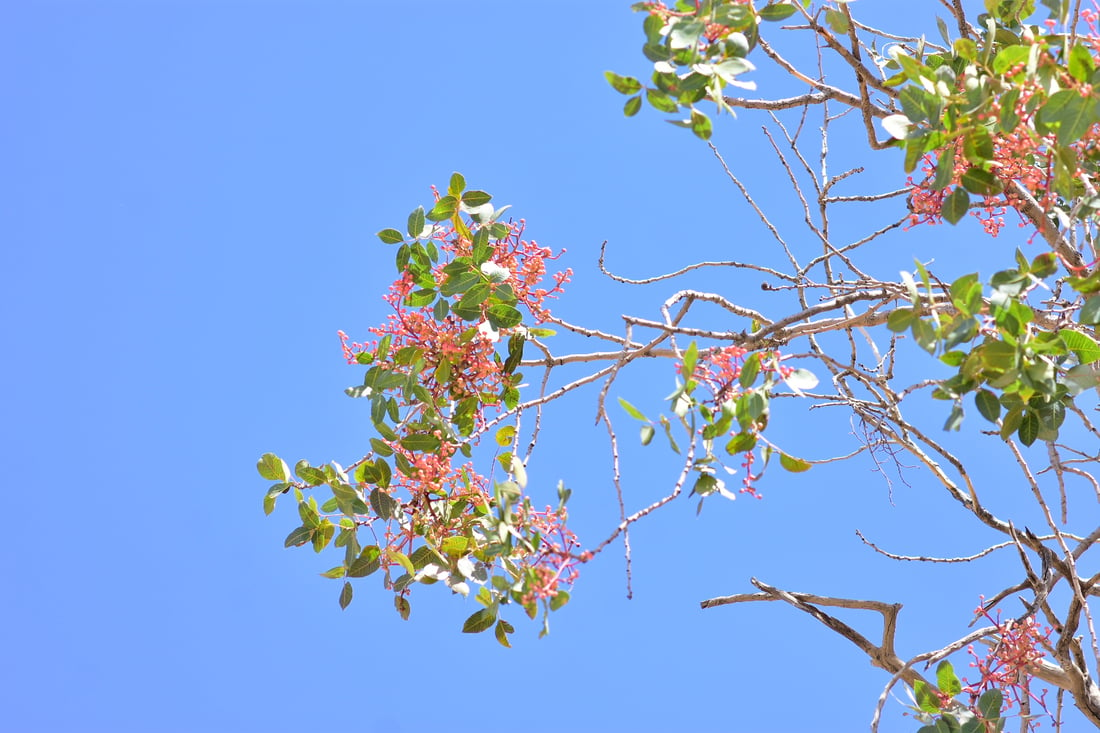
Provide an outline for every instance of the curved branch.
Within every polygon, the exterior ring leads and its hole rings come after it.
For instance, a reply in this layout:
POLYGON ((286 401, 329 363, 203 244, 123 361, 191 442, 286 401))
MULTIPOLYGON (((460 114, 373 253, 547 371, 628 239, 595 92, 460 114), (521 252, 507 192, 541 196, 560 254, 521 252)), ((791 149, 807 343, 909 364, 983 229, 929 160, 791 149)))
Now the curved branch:
POLYGON ((924 677, 907 666, 895 653, 894 642, 898 614, 902 608, 902 604, 890 604, 878 601, 837 598, 805 593, 785 591, 752 578, 750 582, 763 592, 752 594, 741 594, 704 600, 700 604, 703 609, 744 602, 769 601, 783 601, 808 614, 832 630, 850 641, 868 656, 874 665, 894 674, 899 674, 910 686, 920 680, 935 689, 924 677), (882 644, 876 645, 846 623, 821 611, 817 606, 876 611, 883 616, 882 644))

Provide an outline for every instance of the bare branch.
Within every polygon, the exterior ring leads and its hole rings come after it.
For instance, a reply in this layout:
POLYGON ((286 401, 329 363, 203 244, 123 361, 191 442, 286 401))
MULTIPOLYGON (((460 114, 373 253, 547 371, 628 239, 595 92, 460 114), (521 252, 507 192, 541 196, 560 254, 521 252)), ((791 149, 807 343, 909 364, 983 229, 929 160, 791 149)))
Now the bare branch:
POLYGON ((894 554, 881 549, 875 544, 866 539, 858 528, 855 532, 862 542, 870 547, 876 552, 892 559, 902 561, 909 561, 935 563, 959 563, 970 562, 986 556, 997 550, 1013 545, 1012 541, 1008 541, 996 544, 972 555, 967 556, 942 558, 926 556, 910 556, 894 554))

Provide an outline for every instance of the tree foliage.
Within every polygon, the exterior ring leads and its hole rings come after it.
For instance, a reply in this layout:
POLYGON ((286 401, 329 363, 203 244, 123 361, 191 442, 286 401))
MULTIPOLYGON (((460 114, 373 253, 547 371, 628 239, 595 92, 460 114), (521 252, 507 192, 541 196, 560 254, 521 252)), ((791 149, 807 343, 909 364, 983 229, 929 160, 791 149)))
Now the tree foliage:
MULTIPOLYGON (((801 474, 816 463, 868 454, 878 463, 912 459, 927 469, 961 512, 1001 539, 973 558, 906 558, 869 546, 898 560, 963 561, 1002 551, 1019 555, 1019 581, 983 600, 975 616, 983 625, 936 649, 902 658, 893 647, 899 605, 784 590, 753 579, 757 592, 710 599, 702 607, 768 600, 789 603, 852 642, 889 675, 886 691, 904 683, 922 731, 999 731, 1014 718, 1026 729, 1047 716, 1061 722, 1065 703, 1100 728, 1099 644, 1090 607, 1100 575, 1089 575, 1086 552, 1100 539, 1097 430, 1090 404, 1100 381, 1100 256, 1096 241, 1100 195, 1100 32, 1097 12, 1067 0, 985 0, 983 12, 967 16, 960 0, 940 0, 933 38, 863 24, 846 1, 681 0, 674 6, 639 2, 648 77, 605 72, 630 118, 647 106, 705 142, 774 240, 785 264, 702 262, 644 280, 629 280, 598 263, 603 274, 620 283, 670 282, 700 268, 726 268, 762 274, 773 307, 751 308, 727 295, 679 288, 660 304, 660 320, 624 315, 620 334, 566 321, 550 312, 553 299, 565 296, 572 271, 553 265, 560 254, 525 238, 523 224, 457 173, 401 226, 377 235, 393 251, 396 277, 385 298, 391 313, 361 344, 340 333, 344 356, 365 373, 346 393, 363 401, 377 435, 351 464, 289 465, 273 453, 262 456, 257 469, 270 482, 263 509, 270 514, 281 495, 291 495, 301 521, 284 544, 342 549, 342 561, 323 574, 340 582, 340 607, 352 603, 353 581, 377 573, 401 617, 409 618, 414 587, 439 583, 481 604, 461 628, 509 644, 511 607, 543 622, 566 603, 582 568, 646 516, 684 495, 706 501, 755 493, 768 464, 801 474), (538 507, 528 493, 527 461, 537 444, 545 406, 596 385, 596 412, 607 431, 621 518, 601 541, 586 546, 567 528, 569 489, 559 483, 556 504, 538 507), (718 116, 764 114, 779 173, 789 182, 812 246, 790 244, 710 141, 718 116), (972 218, 985 229, 990 272, 952 272, 920 259, 896 280, 879 278, 866 264, 866 253, 889 233, 972 218), (862 444, 848 457, 808 460, 777 445, 767 432, 778 398, 849 412, 862 444), (1046 526, 1034 532, 1000 511, 946 435, 962 430, 1014 463, 1046 526), (619 444, 624 421, 633 422, 643 445, 665 444, 680 474, 661 499, 628 512, 620 485, 619 444), (665 414, 651 417, 611 389, 623 371, 647 359, 669 359, 678 379, 665 414), (891 191, 837 192, 858 183, 859 169, 830 173, 828 141, 859 136, 879 167, 899 166, 906 185, 891 191), (845 242, 833 234, 837 216, 893 202, 895 218, 845 242), (880 613, 886 630, 878 645, 825 610, 836 606, 880 613), (805 90, 795 96, 755 95, 756 63, 772 65, 805 90), (1040 251, 1004 245, 1005 217, 1018 219, 1040 251), (943 425, 923 425, 922 395, 941 401, 943 425), (977 676, 959 678, 949 659, 970 653, 977 676), (598 341, 603 350, 571 352, 570 335, 598 341), (997 605, 1010 596, 1022 599, 1019 613, 1003 617, 997 605), (582 377, 559 378, 566 364, 589 367, 582 377), (803 131, 812 115, 817 121, 813 153, 803 131), (724 323, 698 314, 702 306, 722 311, 724 323), (1057 689, 1056 700, 1041 694, 1036 679, 1057 689)), ((876 729, 887 693, 873 714, 876 729)))

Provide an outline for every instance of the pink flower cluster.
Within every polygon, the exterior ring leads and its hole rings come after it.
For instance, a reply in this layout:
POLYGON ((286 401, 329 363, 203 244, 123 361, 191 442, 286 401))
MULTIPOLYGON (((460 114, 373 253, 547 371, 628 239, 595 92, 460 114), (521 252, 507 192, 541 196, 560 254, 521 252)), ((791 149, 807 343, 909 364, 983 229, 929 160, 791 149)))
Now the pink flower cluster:
MULTIPOLYGON (((393 283, 384 298, 394 309, 383 325, 369 329, 379 339, 369 343, 350 342, 343 330, 338 332, 344 357, 350 363, 356 363, 359 353, 375 351, 382 337, 390 336, 392 354, 406 347, 416 347, 425 365, 423 384, 433 396, 455 402, 474 397, 483 405, 497 405, 504 376, 496 355, 501 337, 509 335, 514 329, 503 329, 495 334, 472 327, 471 323, 451 313, 440 320, 436 318, 431 306, 409 307, 405 301, 417 285, 407 270, 393 283)), ((547 262, 561 255, 522 238, 525 222, 510 223, 507 235, 496 242, 490 262, 508 277, 490 286, 494 289, 508 285, 519 303, 526 307, 538 324, 550 317, 545 301, 559 294, 572 275, 571 269, 554 273, 550 287, 542 287, 547 262)), ((439 228, 433 237, 441 251, 448 254, 433 270, 436 286, 442 286, 447 278, 443 268, 456 257, 470 257, 473 246, 471 240, 449 226, 439 228)), ((392 372, 409 373, 410 365, 388 365, 392 372)))
MULTIPOLYGON (((474 425, 485 425, 485 408, 499 406, 504 389, 512 389, 517 375, 504 372, 505 357, 497 352, 523 325, 493 328, 488 316, 492 294, 480 304, 481 319, 462 319, 453 308, 472 287, 487 287, 500 303, 525 308, 537 323, 551 317, 545 301, 561 293, 572 274, 570 270, 555 273, 546 285, 547 262, 561 255, 523 238, 525 222, 508 223, 506 233, 489 244, 494 250, 480 267, 481 280, 461 293, 442 295, 455 271, 445 269, 459 257, 468 262, 485 259, 483 253, 475 258, 473 238, 481 225, 475 221, 468 225, 457 215, 435 226, 429 246, 442 254, 427 273, 421 268, 415 276, 407 268, 391 285, 383 299, 393 308, 383 324, 369 329, 376 339, 367 343, 352 342, 344 331, 338 332, 344 357, 349 363, 367 363, 388 373, 410 376, 429 394, 437 415, 473 413, 474 425), (435 292, 427 305, 413 295, 414 291, 435 292), (448 308, 437 310, 435 304, 441 298, 448 300, 448 308)), ((494 501, 489 479, 474 470, 472 463, 456 463, 457 444, 445 428, 426 432, 422 421, 414 429, 417 441, 409 441, 409 418, 393 427, 398 437, 382 440, 372 455, 381 461, 390 456, 397 465, 384 492, 401 499, 402 521, 386 523, 382 532, 387 550, 410 555, 419 539, 435 549, 456 536, 470 541, 465 552, 482 557, 475 529, 490 512, 494 501)), ((550 602, 577 579, 580 557, 577 537, 565 527, 565 510, 534 511, 526 498, 511 511, 510 530, 524 540, 506 556, 524 580, 523 606, 533 617, 537 600, 550 602)), ((403 387, 389 389, 394 399, 414 416, 426 394, 403 387)), ((398 562, 388 553, 382 560, 388 567, 398 562)), ((479 271, 470 266, 462 276, 479 271)), ((360 524, 374 524, 369 517, 360 524)))
POLYGON ((696 381, 704 385, 712 392, 713 401, 716 406, 727 400, 735 398, 740 390, 738 382, 747 357, 759 359, 761 372, 774 372, 785 378, 793 372, 793 368, 780 364, 780 355, 776 352, 750 352, 742 347, 734 345, 715 349, 701 354, 693 376, 696 381))
POLYGON ((1046 711, 1045 690, 1037 693, 1031 689, 1030 666, 1045 657, 1044 647, 1049 645, 1050 628, 1042 628, 1033 615, 1022 620, 1001 621, 999 610, 995 618, 980 606, 976 613, 983 616, 997 628, 996 640, 992 648, 983 656, 978 655, 972 646, 967 649, 974 661, 969 665, 978 671, 979 678, 973 682, 968 681, 964 690, 976 699, 985 691, 994 688, 1001 689, 1005 696, 1007 708, 1018 706, 1027 701, 1033 702, 1046 711))
POLYGON ((579 563, 586 561, 577 554, 580 549, 580 542, 574 533, 566 528, 567 512, 563 509, 555 510, 548 506, 542 511, 536 511, 524 504, 516 508, 517 523, 525 527, 533 538, 537 538, 537 546, 520 563, 528 569, 529 579, 528 590, 519 601, 533 617, 535 602, 539 600, 551 600, 567 587, 571 587, 579 575, 579 563))
MULTIPOLYGON (((996 237, 1005 226, 1004 215, 1008 208, 1019 209, 1022 202, 1015 185, 1021 186, 1048 212, 1055 204, 1057 197, 1052 188, 1055 172, 1054 149, 1056 134, 1039 134, 1036 129, 1036 116, 1043 107, 1034 98, 1045 93, 1040 79, 1022 76, 1027 64, 1020 63, 1003 71, 1000 77, 1006 81, 1005 87, 1019 92, 1010 111, 1019 121, 1009 132, 1000 132, 997 122, 1002 113, 1003 96, 994 98, 988 108, 976 114, 978 124, 988 124, 994 149, 988 171, 1005 186, 1001 194, 986 197, 968 213, 980 221, 989 236, 996 237)), ((926 156, 921 165, 921 180, 907 179, 910 189, 910 225, 942 223, 940 212, 945 199, 961 182, 962 176, 971 166, 964 152, 962 140, 952 140, 954 167, 949 185, 939 190, 932 187, 935 176, 935 158, 926 156)), ((1080 174, 1082 164, 1100 158, 1100 125, 1094 124, 1079 139, 1068 146, 1075 154, 1078 166, 1070 175, 1080 174)), ((1079 36, 1079 40, 1092 46, 1094 58, 1100 57, 1100 39, 1095 26, 1097 15, 1094 11, 1082 11, 1082 18, 1089 24, 1090 34, 1079 36)), ((1060 89, 1074 89, 1083 97, 1092 97, 1091 84, 1079 82, 1064 70, 1058 69, 1057 74, 1060 89)), ((1048 48, 1042 47, 1037 64, 1050 67, 1059 65, 1048 48)), ((1030 226, 1030 221, 1021 215, 1019 227, 1030 226)))

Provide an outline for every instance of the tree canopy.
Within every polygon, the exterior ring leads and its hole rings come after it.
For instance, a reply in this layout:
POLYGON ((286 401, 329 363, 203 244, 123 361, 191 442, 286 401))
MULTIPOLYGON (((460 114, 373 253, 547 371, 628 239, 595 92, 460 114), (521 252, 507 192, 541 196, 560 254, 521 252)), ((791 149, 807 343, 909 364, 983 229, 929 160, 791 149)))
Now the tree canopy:
MULTIPOLYGON (((1100 392, 1100 258, 1096 242, 1100 124, 1100 15, 1077 0, 990 0, 969 15, 960 0, 928 2, 930 34, 867 25, 851 2, 682 0, 674 5, 640 2, 642 55, 605 75, 629 118, 648 107, 701 140, 771 239, 772 251, 738 252, 738 260, 694 261, 642 280, 617 273, 602 249, 597 269, 616 284, 668 286, 654 316, 623 314, 618 329, 565 320, 553 308, 568 297, 572 271, 560 252, 527 238, 525 221, 457 173, 398 224, 377 232, 393 253, 395 279, 382 301, 386 318, 363 331, 339 334, 344 358, 364 374, 346 393, 362 403, 376 434, 358 455, 319 465, 264 454, 257 469, 271 483, 262 505, 269 514, 286 494, 301 520, 284 544, 335 551, 338 562, 323 574, 339 582, 339 604, 346 609, 366 576, 375 576, 405 619, 421 586, 438 584, 479 604, 461 631, 490 632, 506 647, 518 616, 539 619, 545 635, 551 613, 583 601, 583 567, 619 545, 626 551, 629 594, 631 527, 680 498, 707 505, 762 493, 768 467, 802 475, 825 463, 869 460, 885 476, 923 466, 960 513, 996 540, 967 558, 902 555, 861 536, 870 553, 936 566, 975 562, 995 552, 1018 558, 1017 578, 994 589, 975 576, 975 616, 959 619, 959 635, 930 650, 904 654, 894 647, 900 603, 835 597, 827 589, 790 590, 753 578, 755 591, 711 598, 702 607, 769 601, 787 603, 853 644, 884 672, 884 693, 869 705, 875 730, 892 690, 903 685, 921 731, 1026 729, 1073 713, 1100 728, 1099 643, 1090 607, 1100 576, 1087 552, 1100 538, 1096 394, 1100 392), (620 518, 601 538, 579 538, 568 526, 571 489, 561 482, 546 505, 548 477, 527 475, 546 411, 569 399, 590 399, 606 434, 611 469, 603 481, 617 498, 620 518), (980 272, 919 257, 897 277, 880 273, 869 254, 917 227, 948 227, 973 218, 981 223, 980 272), (716 125, 745 125, 759 117, 775 157, 774 182, 791 190, 791 205, 768 212, 712 139, 716 125), (855 438, 850 453, 815 455, 813 435, 794 447, 778 444, 769 428, 796 410, 843 413, 855 438), (623 485, 621 461, 638 456, 624 444, 637 440, 678 472, 658 499, 637 505, 623 485), (619 377, 652 361, 666 363, 676 385, 660 415, 645 407, 653 395, 622 395, 619 377), (706 269, 755 278, 761 297, 687 287, 684 279, 706 269), (861 187, 863 167, 897 168, 900 186, 885 191, 861 187), (982 479, 989 461, 1016 465, 1016 486, 992 487, 982 479), (872 611, 882 630, 856 630, 835 609, 872 611), (1029 497, 1033 508, 1021 517, 1005 513, 999 488, 1029 497), (832 167, 837 149, 863 145, 861 167, 832 167), (785 76, 783 88, 756 84, 765 63, 785 76)), ((691 216, 687 203, 650 215, 691 216)))

